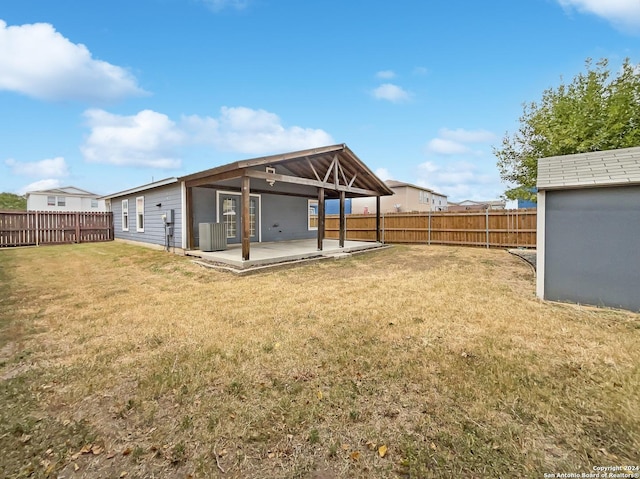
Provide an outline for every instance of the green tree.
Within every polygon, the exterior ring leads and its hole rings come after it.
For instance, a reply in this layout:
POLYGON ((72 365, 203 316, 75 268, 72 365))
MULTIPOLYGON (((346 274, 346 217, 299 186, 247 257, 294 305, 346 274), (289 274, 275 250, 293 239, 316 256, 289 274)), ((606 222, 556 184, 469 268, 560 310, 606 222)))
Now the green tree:
POLYGON ((586 72, 578 74, 570 84, 561 83, 558 87, 545 90, 540 101, 525 104, 518 131, 512 135, 506 134, 500 148, 493 148, 502 180, 515 186, 504 193, 508 199, 536 199, 531 190, 536 186, 537 174, 537 159, 545 157, 640 146, 640 69, 638 65, 632 65, 627 57, 618 73, 613 76, 608 67, 608 60, 602 59, 593 67, 590 58, 586 62, 586 72))
POLYGON ((26 197, 10 193, 0 193, 0 210, 26 210, 26 197))

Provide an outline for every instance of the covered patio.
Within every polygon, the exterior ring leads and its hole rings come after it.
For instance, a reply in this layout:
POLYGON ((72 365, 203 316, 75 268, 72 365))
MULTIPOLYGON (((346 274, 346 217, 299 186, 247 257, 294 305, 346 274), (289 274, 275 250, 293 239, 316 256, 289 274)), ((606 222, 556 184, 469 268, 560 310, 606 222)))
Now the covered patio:
POLYGON ((327 239, 323 240, 323 250, 318 250, 316 240, 295 240, 252 244, 250 260, 242 260, 242 245, 231 245, 224 251, 204 252, 197 250, 192 250, 184 252, 188 256, 197 257, 207 262, 229 265, 235 268, 243 269, 309 259, 335 258, 346 257, 352 254, 384 248, 386 245, 376 242, 353 241, 347 240, 342 247, 338 240, 327 239))
POLYGON ((179 178, 184 188, 186 227, 186 253, 211 261, 227 263, 240 268, 250 266, 376 248, 381 247, 380 197, 394 194, 344 143, 324 147, 240 161, 179 178), (362 242, 346 241, 345 198, 375 197, 378 205, 376 216, 377 233, 375 242, 362 242), (230 240, 226 250, 214 252, 201 252, 195 234, 198 218, 205 216, 204 202, 197 199, 210 196, 210 204, 216 203, 216 216, 209 219, 217 223, 226 222, 227 236, 230 240), (326 199, 338 199, 340 207, 340 227, 338 240, 325 240, 325 203, 326 199), (317 225, 300 216, 301 210, 300 201, 317 203, 317 225))

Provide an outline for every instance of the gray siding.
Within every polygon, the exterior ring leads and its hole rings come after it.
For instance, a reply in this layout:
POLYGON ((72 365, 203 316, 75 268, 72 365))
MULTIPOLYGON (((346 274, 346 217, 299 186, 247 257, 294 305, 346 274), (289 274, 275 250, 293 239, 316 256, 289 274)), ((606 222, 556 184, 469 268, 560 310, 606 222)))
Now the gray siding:
POLYGON ((317 230, 308 230, 308 202, 306 198, 278 195, 262 194, 262 241, 267 242, 300 239, 311 239, 317 237, 317 230))
POLYGON ((171 246, 182 248, 182 221, 181 198, 181 187, 179 183, 160 187, 128 195, 111 198, 111 202, 114 219, 114 232, 115 238, 131 240, 160 245, 165 245, 165 229, 162 217, 168 209, 173 209, 175 215, 174 234, 171 246), (136 232, 136 199, 139 195, 144 197, 144 209, 145 217, 144 232, 136 232), (122 202, 125 198, 129 200, 129 231, 122 231, 122 202), (155 206, 160 203, 161 207, 155 206))
POLYGON ((640 231, 640 186, 597 188, 546 192, 545 237, 545 299, 622 308, 640 312, 640 249, 639 245, 640 231))
POLYGON ((210 188, 194 187, 192 196, 193 206, 193 230, 194 234, 195 248, 199 248, 199 223, 216 223, 216 210, 217 206, 216 201, 216 190, 210 188))

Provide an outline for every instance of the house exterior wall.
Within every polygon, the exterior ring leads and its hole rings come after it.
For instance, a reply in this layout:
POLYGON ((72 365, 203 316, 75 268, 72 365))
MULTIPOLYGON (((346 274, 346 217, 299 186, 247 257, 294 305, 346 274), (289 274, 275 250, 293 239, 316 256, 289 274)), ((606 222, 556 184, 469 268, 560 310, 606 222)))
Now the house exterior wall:
POLYGON ((543 293, 545 299, 622 308, 640 312, 640 296, 637 291, 640 280, 640 251, 637 246, 637 239, 640 235, 640 186, 617 186, 585 189, 551 190, 538 193, 545 196, 539 206, 539 215, 544 215, 544 269, 538 291, 543 293))
POLYGON ((308 225, 308 198, 278 195, 262 194, 262 241, 266 242, 291 240, 300 239, 312 239, 317 237, 317 230, 309 230, 308 225))
MULTIPOLYGON (((260 193, 259 224, 261 228, 261 242, 282 241, 300 239, 312 239, 317 237, 317 230, 308 230, 308 199, 303 197, 260 193)), ((217 189, 195 187, 193 191, 193 208, 195 248, 199 247, 199 222, 217 222, 217 193, 223 193, 229 191, 225 188, 217 189)))
POLYGON ((217 199, 216 190, 211 188, 194 187, 192 193, 193 221, 193 228, 195 248, 199 248, 199 223, 216 223, 217 199))
POLYGON ((72 212, 103 212, 107 211, 104 199, 98 199, 98 207, 92 207, 92 199, 96 198, 65 195, 61 194, 53 195, 30 193, 27 200, 27 210, 32 211, 72 212), (56 197, 56 205, 52 206, 48 204, 48 196, 52 196, 56 197), (65 201, 65 206, 57 206, 57 197, 64 197, 65 201))
POLYGON ((115 238, 154 244, 159 245, 165 245, 166 240, 165 233, 165 226, 162 217, 169 209, 173 209, 175 216, 173 240, 170 245, 182 249, 182 214, 181 185, 177 183, 171 185, 151 189, 116 197, 110 199, 114 223, 114 234, 115 238), (137 197, 144 197, 144 232, 137 231, 136 222, 136 201, 137 197), (128 231, 123 231, 122 222, 122 200, 128 200, 128 206, 129 226, 128 231), (161 207, 155 206, 160 203, 161 207))

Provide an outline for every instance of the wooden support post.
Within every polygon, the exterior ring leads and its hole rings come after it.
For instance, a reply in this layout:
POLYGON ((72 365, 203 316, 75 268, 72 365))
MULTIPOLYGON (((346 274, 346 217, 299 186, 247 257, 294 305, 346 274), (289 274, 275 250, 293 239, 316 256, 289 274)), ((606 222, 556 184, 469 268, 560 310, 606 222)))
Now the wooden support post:
POLYGON ((187 231, 186 238, 187 240, 186 249, 195 249, 195 244, 193 212, 193 187, 186 187, 185 203, 186 211, 186 219, 187 217, 186 226, 187 231))
POLYGON ((346 195, 344 191, 340 191, 340 204, 339 211, 340 209, 339 232, 339 247, 342 248, 344 247, 346 232, 345 208, 345 197, 346 195))
POLYGON ((381 242, 381 238, 380 217, 381 213, 380 210, 381 208, 380 203, 380 196, 376 196, 376 240, 377 242, 381 242))
POLYGON ((318 188, 318 217, 317 240, 317 247, 318 251, 323 251, 323 242, 325 234, 325 192, 324 188, 318 188))
POLYGON ((250 258, 250 178, 247 176, 243 176, 242 180, 241 203, 242 201, 241 216, 242 229, 241 233, 242 249, 242 257, 243 261, 248 261, 250 258))

